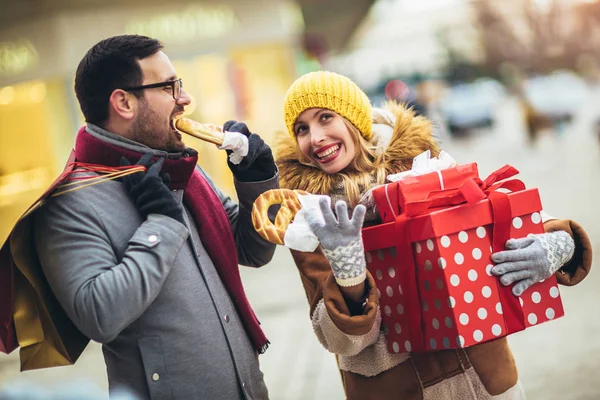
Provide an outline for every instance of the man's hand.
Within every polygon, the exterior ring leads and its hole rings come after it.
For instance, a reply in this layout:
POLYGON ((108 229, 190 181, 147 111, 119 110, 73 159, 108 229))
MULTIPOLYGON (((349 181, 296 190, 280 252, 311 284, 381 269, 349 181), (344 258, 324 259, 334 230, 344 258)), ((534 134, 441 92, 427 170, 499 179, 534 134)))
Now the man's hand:
POLYGON ((357 205, 351 219, 348 215, 347 203, 340 200, 336 204, 337 219, 330 208, 326 198, 321 198, 319 202, 320 211, 315 209, 307 209, 305 217, 313 233, 319 238, 324 254, 330 262, 336 282, 341 286, 347 287, 357 285, 364 281, 366 274, 366 264, 364 256, 364 249, 361 237, 361 231, 366 210, 363 205, 357 205))
MULTIPOLYGON (((156 162, 152 163, 152 154, 146 152, 135 165, 143 165, 147 170, 146 172, 137 172, 133 174, 124 176, 122 179, 127 191, 142 215, 146 217, 150 214, 161 214, 172 218, 184 224, 182 206, 178 203, 168 187, 170 182, 170 178, 168 174, 159 175, 165 158, 159 158, 156 162)), ((126 158, 122 157, 120 162, 121 166, 129 166, 131 165, 126 158)))
POLYGON ((519 296, 532 285, 551 276, 572 258, 575 245, 570 235, 563 230, 549 233, 530 235, 524 238, 507 240, 506 250, 493 254, 491 258, 497 265, 492 268, 492 273, 499 276, 500 282, 504 285, 509 285, 517 281, 512 291, 515 296, 519 296))
MULTIPOLYGON (((226 122, 223 126, 223 131, 236 132, 243 133, 248 139, 248 153, 243 159, 240 164, 235 165, 228 160, 228 166, 238 181, 245 182, 255 182, 267 180, 275 176, 276 168, 271 149, 263 140, 259 135, 250 132, 246 124, 232 120, 226 122)), ((227 153, 232 153, 228 149, 227 153)))

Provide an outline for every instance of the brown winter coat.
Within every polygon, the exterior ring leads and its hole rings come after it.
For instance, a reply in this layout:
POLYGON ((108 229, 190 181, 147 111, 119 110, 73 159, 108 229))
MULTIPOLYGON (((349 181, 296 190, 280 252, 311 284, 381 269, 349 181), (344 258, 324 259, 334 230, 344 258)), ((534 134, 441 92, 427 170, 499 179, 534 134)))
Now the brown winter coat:
MULTIPOLYGON (((411 354, 404 359, 388 362, 373 374, 362 374, 343 369, 342 356, 337 355, 346 395, 349 400, 388 400, 453 399, 520 399, 521 388, 517 387, 518 376, 514 360, 505 337, 464 349, 411 354)), ((332 274, 330 264, 318 248, 314 253, 292 251, 310 306, 311 317, 314 325, 318 308, 322 306, 337 329, 351 338, 368 334, 380 319, 377 292, 372 275, 367 272, 368 297, 362 315, 352 315, 332 274)), ((385 150, 385 171, 390 174, 410 169, 415 156, 429 149, 434 157, 439 151, 431 132, 431 126, 426 120, 399 106, 389 104, 385 107, 396 115, 396 122, 391 139, 385 150)), ((281 188, 302 189, 314 194, 328 194, 335 185, 335 175, 329 175, 315 168, 300 164, 297 157, 295 140, 287 136, 276 145, 276 159, 280 174, 280 184, 281 188)), ((558 283, 568 286, 578 284, 587 274, 591 266, 591 248, 589 239, 583 229, 575 222, 568 220, 550 220, 544 224, 546 231, 565 230, 574 238, 576 245, 575 254, 570 263, 557 272, 558 283)), ((386 357, 384 346, 379 346, 381 357, 376 356, 375 361, 386 357)))

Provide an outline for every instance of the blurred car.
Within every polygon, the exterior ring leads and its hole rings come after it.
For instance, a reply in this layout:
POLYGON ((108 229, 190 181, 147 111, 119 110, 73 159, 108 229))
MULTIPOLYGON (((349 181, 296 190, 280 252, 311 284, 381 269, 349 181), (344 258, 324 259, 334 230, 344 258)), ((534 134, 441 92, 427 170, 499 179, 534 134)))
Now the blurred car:
POLYGON ((445 117, 450 133, 454 135, 461 135, 467 133, 474 128, 487 127, 492 127, 495 122, 495 112, 500 103, 506 95, 506 91, 503 85, 497 81, 489 78, 481 78, 473 82, 457 84, 449 88, 441 100, 441 110, 445 117))
POLYGON ((533 113, 546 118, 553 122, 567 122, 571 120, 578 110, 582 108, 589 94, 589 89, 583 79, 571 72, 567 71, 557 71, 549 75, 533 77, 525 81, 524 88, 524 94, 525 100, 533 113))

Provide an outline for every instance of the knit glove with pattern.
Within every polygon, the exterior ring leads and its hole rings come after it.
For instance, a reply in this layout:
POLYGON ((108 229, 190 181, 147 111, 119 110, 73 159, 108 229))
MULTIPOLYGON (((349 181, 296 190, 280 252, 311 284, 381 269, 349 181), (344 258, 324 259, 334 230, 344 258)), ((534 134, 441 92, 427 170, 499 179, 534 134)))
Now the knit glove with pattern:
POLYGON ((492 273, 499 276, 502 284, 507 285, 517 282, 512 290, 514 295, 519 296, 532 285, 550 277, 571 259, 574 253, 575 243, 571 236, 565 230, 541 234, 531 234, 524 238, 507 240, 506 251, 502 251, 492 255, 492 261, 497 264, 492 269, 492 273))
POLYGON ((366 263, 364 255, 364 249, 361 236, 361 231, 366 210, 365 206, 359 205, 354 209, 352 218, 350 219, 346 202, 341 200, 336 203, 337 219, 332 211, 326 198, 322 198, 319 202, 319 209, 307 209, 305 217, 313 233, 318 237, 324 254, 329 261, 335 278, 338 285, 345 287, 358 285, 366 279, 366 263))

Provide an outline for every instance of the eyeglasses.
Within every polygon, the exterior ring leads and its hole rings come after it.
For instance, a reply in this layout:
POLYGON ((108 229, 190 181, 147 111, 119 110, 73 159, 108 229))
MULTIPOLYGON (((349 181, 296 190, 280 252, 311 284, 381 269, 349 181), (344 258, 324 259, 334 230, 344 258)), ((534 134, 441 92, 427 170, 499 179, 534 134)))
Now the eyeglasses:
POLYGON ((146 89, 167 87, 167 86, 171 87, 172 95, 175 100, 179 99, 181 95, 182 85, 182 79, 180 78, 173 81, 168 81, 157 83, 140 86, 136 87, 122 88, 122 90, 129 91, 143 90, 146 89))

